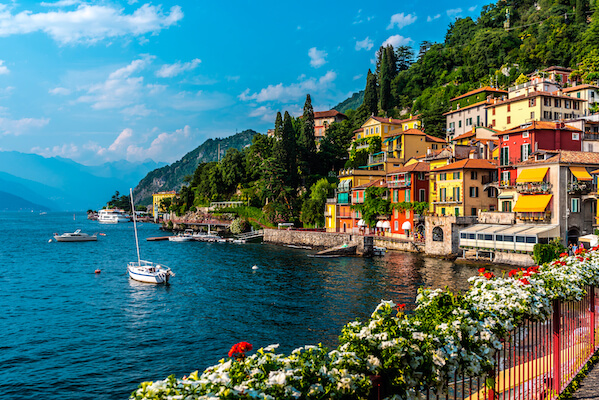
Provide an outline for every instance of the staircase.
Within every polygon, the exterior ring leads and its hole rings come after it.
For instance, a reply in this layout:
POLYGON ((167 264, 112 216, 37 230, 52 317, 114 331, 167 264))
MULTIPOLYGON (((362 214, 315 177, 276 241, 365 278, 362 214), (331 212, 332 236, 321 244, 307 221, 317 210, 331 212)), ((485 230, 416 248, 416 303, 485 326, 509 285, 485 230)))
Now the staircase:
POLYGON ((264 234, 264 230, 258 230, 254 231, 248 232, 237 235, 236 234, 236 238, 241 240, 245 240, 247 241, 259 238, 263 238, 264 234))

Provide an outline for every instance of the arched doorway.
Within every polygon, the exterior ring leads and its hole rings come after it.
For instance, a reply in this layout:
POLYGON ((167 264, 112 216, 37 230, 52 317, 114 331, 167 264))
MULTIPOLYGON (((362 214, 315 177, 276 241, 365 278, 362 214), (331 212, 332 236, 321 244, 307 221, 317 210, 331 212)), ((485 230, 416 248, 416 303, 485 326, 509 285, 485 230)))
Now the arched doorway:
POLYGON ((442 230, 442 228, 437 226, 438 227, 433 228, 432 233, 432 240, 436 242, 443 242, 444 238, 443 228, 442 230))
POLYGON ((576 244, 578 243, 578 239, 580 236, 580 232, 579 228, 575 227, 570 227, 567 233, 568 241, 568 243, 576 244))

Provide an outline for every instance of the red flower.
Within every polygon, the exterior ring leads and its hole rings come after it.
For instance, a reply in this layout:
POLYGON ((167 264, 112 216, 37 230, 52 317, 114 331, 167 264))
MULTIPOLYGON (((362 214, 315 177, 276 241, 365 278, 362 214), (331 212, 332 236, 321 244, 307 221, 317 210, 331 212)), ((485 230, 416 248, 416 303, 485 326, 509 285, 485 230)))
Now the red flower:
POLYGON ((484 277, 489 280, 493 278, 494 278, 494 274, 492 272, 488 272, 484 274, 484 277))
POLYGON ((514 269, 510 271, 508 275, 509 277, 513 277, 519 274, 520 270, 518 269, 514 269))
POLYGON ((558 256, 563 257, 569 256, 568 255, 568 254, 564 252, 565 253, 562 253, 558 256))
POLYGON ((250 343, 246 342, 240 342, 234 345, 233 345, 228 354, 229 357, 240 358, 244 358, 245 356, 245 352, 249 351, 253 349, 253 347, 250 343))
POLYGON ((526 279, 528 278, 521 278, 520 281, 521 282, 525 285, 527 285, 531 283, 526 279))
POLYGON ((482 267, 478 269, 478 271, 480 275, 484 275, 486 271, 486 268, 482 267))

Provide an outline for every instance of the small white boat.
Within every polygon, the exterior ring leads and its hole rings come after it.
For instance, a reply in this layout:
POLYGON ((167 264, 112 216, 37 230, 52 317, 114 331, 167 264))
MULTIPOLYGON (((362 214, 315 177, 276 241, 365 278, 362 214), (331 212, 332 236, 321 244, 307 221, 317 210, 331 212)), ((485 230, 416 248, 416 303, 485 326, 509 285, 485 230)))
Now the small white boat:
POLYGON ((82 230, 77 230, 72 233, 64 233, 59 236, 56 232, 54 235, 54 239, 58 242, 78 242, 97 241, 97 234, 89 235, 80 231, 82 230))
POLYGON ((186 242, 190 241, 195 240, 193 236, 191 235, 184 234, 180 234, 178 235, 170 236, 168 239, 169 241, 174 242, 186 242))
MULTIPOLYGON (((165 284, 169 282, 169 278, 175 275, 170 268, 165 266, 148 261, 141 260, 140 255, 135 213, 133 213, 133 217, 135 237, 137 254, 138 258, 137 262, 129 262, 127 266, 128 274, 130 278, 140 282, 156 284, 165 284)), ((130 192, 132 208, 134 210, 132 190, 131 188, 130 192)))
POLYGON ((373 246, 373 255, 378 256, 382 256, 386 253, 387 249, 384 247, 373 246))
POLYGON ((120 209, 101 209, 98 214, 98 222, 103 223, 114 223, 129 222, 130 218, 125 214, 124 210, 120 209))

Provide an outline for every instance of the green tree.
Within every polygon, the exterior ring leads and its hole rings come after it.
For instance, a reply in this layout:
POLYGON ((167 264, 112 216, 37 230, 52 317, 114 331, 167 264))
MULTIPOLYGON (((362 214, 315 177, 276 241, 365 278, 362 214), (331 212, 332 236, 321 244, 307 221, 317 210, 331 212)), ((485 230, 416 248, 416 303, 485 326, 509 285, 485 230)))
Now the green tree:
POLYGON ((360 204, 356 204, 351 206, 352 209, 360 212, 364 221, 371 227, 375 227, 379 216, 387 216, 391 214, 391 202, 383 197, 387 190, 387 189, 383 187, 371 186, 366 189, 364 202, 360 204))
POLYGON ((587 13, 589 10, 589 5, 588 0, 576 0, 576 5, 575 10, 576 8, 575 20, 577 24, 586 24, 587 20, 587 13))
POLYGON ((516 85, 520 85, 530 81, 530 80, 526 75, 522 74, 519 74, 521 75, 516 79, 515 83, 516 85))
POLYGON ((310 187, 310 196, 305 199, 303 203, 300 220, 305 224, 309 224, 317 227, 324 226, 325 219, 324 218, 324 212, 326 201, 332 189, 332 185, 323 177, 310 187))
POLYGON ((356 118, 360 125, 366 121, 371 115, 377 115, 378 111, 378 90, 376 76, 368 69, 367 80, 364 95, 364 100, 362 104, 358 109, 356 114, 356 118))
POLYGON ((390 66, 388 60, 388 51, 383 46, 378 52, 382 54, 381 59, 381 63, 379 75, 380 89, 380 96, 379 94, 381 110, 386 113, 391 107, 392 102, 391 91, 392 71, 390 71, 390 66))
POLYGON ((397 70, 398 72, 406 70, 413 64, 414 60, 414 52, 410 46, 401 45, 403 46, 398 46, 395 52, 396 56, 395 55, 396 60, 397 70))
POLYGON ((303 114, 301 120, 299 137, 297 142, 298 148, 298 162, 303 176, 305 177, 311 173, 311 169, 310 166, 314 163, 316 152, 315 129, 314 112, 309 93, 306 98, 303 110, 303 114))

